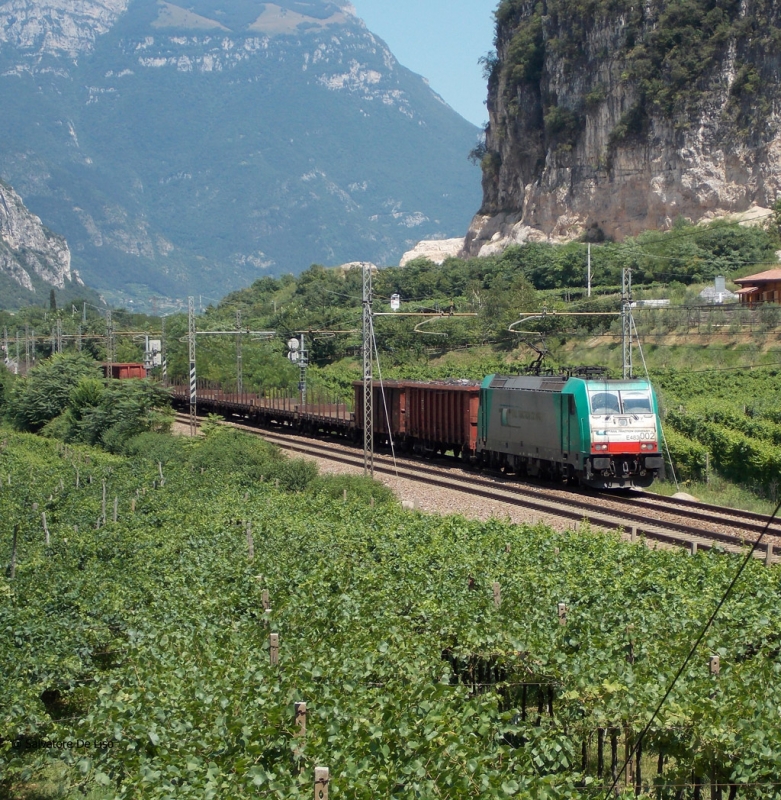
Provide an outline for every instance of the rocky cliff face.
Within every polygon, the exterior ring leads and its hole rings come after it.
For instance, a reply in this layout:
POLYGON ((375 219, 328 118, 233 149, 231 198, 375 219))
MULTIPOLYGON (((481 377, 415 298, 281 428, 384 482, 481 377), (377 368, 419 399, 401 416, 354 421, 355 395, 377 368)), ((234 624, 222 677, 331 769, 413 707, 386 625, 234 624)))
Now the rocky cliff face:
POLYGON ((83 285, 77 273, 71 269, 71 253, 64 238, 46 229, 39 218, 30 213, 19 196, 10 186, 0 180, 0 272, 28 291, 35 292, 36 277, 49 286, 61 289, 72 283, 83 285))
POLYGON ((546 239, 625 237, 649 228, 665 229, 680 215, 695 221, 772 205, 781 194, 781 7, 768 0, 573 0, 502 0, 497 10, 496 59, 489 62, 489 124, 483 156, 483 205, 468 231, 466 253, 487 255, 515 242, 546 239))

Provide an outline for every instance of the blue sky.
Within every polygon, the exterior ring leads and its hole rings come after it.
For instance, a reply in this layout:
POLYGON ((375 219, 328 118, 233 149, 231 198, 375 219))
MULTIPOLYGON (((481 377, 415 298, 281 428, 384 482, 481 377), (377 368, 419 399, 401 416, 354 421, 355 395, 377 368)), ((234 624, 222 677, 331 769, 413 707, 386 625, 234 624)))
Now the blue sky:
POLYGON ((493 13, 499 0, 352 0, 354 7, 369 29, 385 41, 401 64, 428 79, 432 88, 442 96, 457 112, 476 125, 481 126, 488 118, 485 102, 487 91, 478 59, 492 49, 494 28, 493 13))

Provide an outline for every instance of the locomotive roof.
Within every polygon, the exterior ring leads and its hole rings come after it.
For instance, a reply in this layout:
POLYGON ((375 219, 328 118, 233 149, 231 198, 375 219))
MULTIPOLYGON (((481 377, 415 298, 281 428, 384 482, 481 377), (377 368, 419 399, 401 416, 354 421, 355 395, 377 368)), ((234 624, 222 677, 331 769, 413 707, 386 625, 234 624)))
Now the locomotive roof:
POLYGON ((648 386, 647 381, 641 379, 613 380, 603 378, 597 379, 570 378, 563 376, 508 376, 499 374, 487 376, 483 383, 483 388, 552 392, 560 392, 568 382, 578 382, 590 387, 626 388, 641 389, 648 386))
POLYGON ((559 376, 516 376, 495 375, 487 377, 484 383, 484 388, 516 390, 539 391, 559 392, 567 382, 568 378, 559 376))

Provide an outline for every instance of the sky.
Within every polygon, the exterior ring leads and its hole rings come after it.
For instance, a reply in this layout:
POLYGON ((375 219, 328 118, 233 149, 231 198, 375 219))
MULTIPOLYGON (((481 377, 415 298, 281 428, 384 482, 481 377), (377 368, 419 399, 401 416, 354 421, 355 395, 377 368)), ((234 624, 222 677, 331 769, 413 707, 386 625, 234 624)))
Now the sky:
POLYGON ((493 48, 494 21, 492 16, 499 0, 352 0, 352 4, 371 32, 382 38, 402 65, 428 79, 431 86, 452 108, 475 125, 481 126, 489 119, 485 104, 487 89, 478 60, 493 48))

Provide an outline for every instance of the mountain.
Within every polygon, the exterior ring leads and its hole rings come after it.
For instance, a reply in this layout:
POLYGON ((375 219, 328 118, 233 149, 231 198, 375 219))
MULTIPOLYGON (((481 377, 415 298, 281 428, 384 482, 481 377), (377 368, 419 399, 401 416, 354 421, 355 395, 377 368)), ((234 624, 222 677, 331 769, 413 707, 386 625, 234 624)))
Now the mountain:
POLYGON ((12 187, 0 180, 0 309, 6 309, 29 303, 49 303, 50 289, 55 288, 57 298, 65 301, 77 296, 92 300, 98 299, 86 288, 77 271, 71 269, 71 254, 65 239, 44 227, 40 219, 29 211, 12 187))
POLYGON ((142 302, 152 297, 182 298, 190 292, 218 297, 261 276, 297 272, 313 263, 335 264, 358 259, 390 264, 419 239, 444 238, 465 229, 479 202, 479 173, 467 160, 479 132, 442 101, 421 78, 399 65, 384 43, 367 30, 348 3, 325 1, 193 0, 184 5, 154 0, 9 0, 0 3, 0 132, 0 172, 50 228, 65 236, 84 280, 114 302, 142 302))
POLYGON ((496 10, 496 55, 489 63, 489 123, 482 162, 484 200, 467 238, 467 253, 487 255, 515 242, 545 239, 627 237, 648 229, 667 229, 681 216, 693 221, 746 212, 757 218, 781 196, 781 7, 763 0, 504 0, 496 10))

